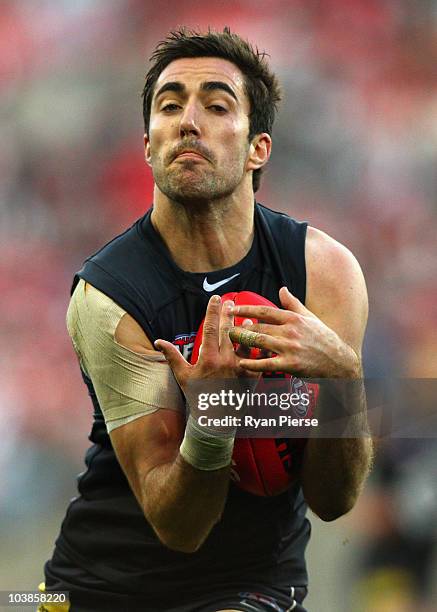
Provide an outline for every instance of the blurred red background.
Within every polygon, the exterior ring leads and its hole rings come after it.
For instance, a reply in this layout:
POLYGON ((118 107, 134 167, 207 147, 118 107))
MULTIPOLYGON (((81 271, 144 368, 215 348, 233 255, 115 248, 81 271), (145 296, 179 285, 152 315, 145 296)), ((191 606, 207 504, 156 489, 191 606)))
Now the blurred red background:
MULTIPOLYGON (((16 468, 24 447, 33 449, 23 465, 27 475, 0 492, 0 516, 27 515, 22 495, 35 475, 28 466, 44 452, 50 462, 79 467, 91 419, 91 409, 65 329, 65 316, 72 277, 86 256, 129 225, 151 205, 153 180, 143 160, 141 94, 149 54, 170 28, 183 24, 199 28, 228 26, 267 51, 284 87, 284 99, 273 136, 273 155, 257 198, 264 204, 310 222, 346 244, 358 256, 368 283, 371 310, 364 356, 368 376, 437 377, 437 180, 436 176, 437 144, 437 11, 435 1, 298 0, 185 2, 130 0, 23 1, 3 0, 0 13, 0 100, 1 122, 0 177, 0 219, 2 251, 0 262, 2 365, 0 372, 0 428, 6 441, 0 454, 0 468, 6 475, 16 468)), ((32 493, 33 512, 44 499, 58 500, 57 488, 32 493)))

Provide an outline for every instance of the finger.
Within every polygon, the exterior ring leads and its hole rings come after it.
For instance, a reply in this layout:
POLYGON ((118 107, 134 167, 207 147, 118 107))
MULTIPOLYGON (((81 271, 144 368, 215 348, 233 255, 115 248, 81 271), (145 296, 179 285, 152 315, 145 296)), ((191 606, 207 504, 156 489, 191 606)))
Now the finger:
POLYGON ((241 359, 239 363, 240 368, 254 372, 272 372, 281 371, 281 366, 282 362, 280 357, 272 357, 274 358, 262 359, 241 359))
POLYGON ((233 307, 234 305, 233 301, 227 299, 223 304, 221 309, 220 320, 220 330, 219 334, 220 338, 220 351, 233 351, 233 345, 231 340, 229 336, 229 330, 233 327, 234 323, 233 307))
POLYGON ((230 337, 232 341, 250 348, 255 347, 281 353, 281 341, 272 336, 260 333, 254 332, 250 329, 238 327, 232 327, 229 332, 230 337))
POLYGON ((254 382, 254 381, 259 380, 262 374, 262 372, 257 372, 239 367, 238 370, 238 374, 237 374, 239 378, 249 379, 254 382))
POLYGON ((184 379, 187 371, 192 367, 185 359, 177 348, 170 342, 158 338, 154 343, 155 348, 163 353, 175 376, 180 383, 184 379))
POLYGON ((280 325, 275 325, 263 323, 254 323, 250 328, 250 330, 255 332, 269 335, 277 337, 280 336, 284 336, 283 331, 280 325))
MULTIPOLYGON (((251 353, 251 349, 250 348, 243 345, 239 344, 236 351, 236 355, 242 358, 250 358, 251 353)), ((241 326, 247 329, 247 328, 251 328, 252 325, 253 327, 253 321, 250 319, 244 319, 242 322, 241 326)))
POLYGON ((236 316, 243 317, 248 317, 274 324, 282 324, 289 321, 290 313, 284 310, 273 307, 265 306, 241 305, 235 306, 234 313, 236 316))
POLYGON ((246 328, 250 328, 254 323, 251 319, 247 318, 242 321, 241 326, 246 328))
POLYGON ((280 301, 283 308, 289 311, 295 312, 302 315, 308 314, 308 310, 297 297, 295 297, 285 286, 280 289, 279 294, 280 301))
POLYGON ((202 340, 202 355, 208 354, 209 355, 214 355, 218 353, 219 345, 219 329, 221 308, 222 308, 220 296, 214 295, 209 300, 204 321, 202 340))

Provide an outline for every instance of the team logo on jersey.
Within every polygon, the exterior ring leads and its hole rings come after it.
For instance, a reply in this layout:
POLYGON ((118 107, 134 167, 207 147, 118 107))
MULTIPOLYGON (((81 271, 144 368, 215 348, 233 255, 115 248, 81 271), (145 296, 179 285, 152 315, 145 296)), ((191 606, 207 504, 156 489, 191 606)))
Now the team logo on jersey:
POLYGON ((197 332, 189 332, 177 335, 173 341, 173 344, 177 346, 184 358, 189 362, 193 348, 197 332))
MULTIPOLYGON (((308 398, 308 400, 311 400, 312 390, 308 386, 306 382, 300 379, 293 376, 290 381, 291 393, 296 393, 302 398, 308 398)), ((293 406, 293 410, 297 415, 299 417, 306 417, 308 413, 311 409, 311 401, 302 401, 298 404, 293 406)))

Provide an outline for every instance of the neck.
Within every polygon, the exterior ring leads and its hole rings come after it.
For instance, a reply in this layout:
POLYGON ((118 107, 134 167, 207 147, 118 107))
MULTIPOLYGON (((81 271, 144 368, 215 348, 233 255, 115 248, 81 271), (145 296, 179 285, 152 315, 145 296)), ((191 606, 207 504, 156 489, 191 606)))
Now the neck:
POLYGON ((176 264, 182 269, 189 272, 207 272, 229 267, 237 263, 248 253, 252 244, 254 232, 254 195, 251 186, 221 200, 216 200, 191 206, 179 203, 169 199, 155 185, 154 206, 151 219, 154 227, 164 241, 176 264))

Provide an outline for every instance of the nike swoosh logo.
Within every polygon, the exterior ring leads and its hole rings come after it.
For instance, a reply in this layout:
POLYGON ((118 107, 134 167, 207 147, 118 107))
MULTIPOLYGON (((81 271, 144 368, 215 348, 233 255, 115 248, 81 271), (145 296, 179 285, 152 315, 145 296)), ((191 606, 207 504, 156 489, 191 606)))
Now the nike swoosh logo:
POLYGON ((206 276, 203 283, 203 289, 208 292, 214 291, 216 289, 225 284, 236 277, 240 275, 240 273, 237 273, 232 276, 212 284, 208 283, 207 278, 206 276))

